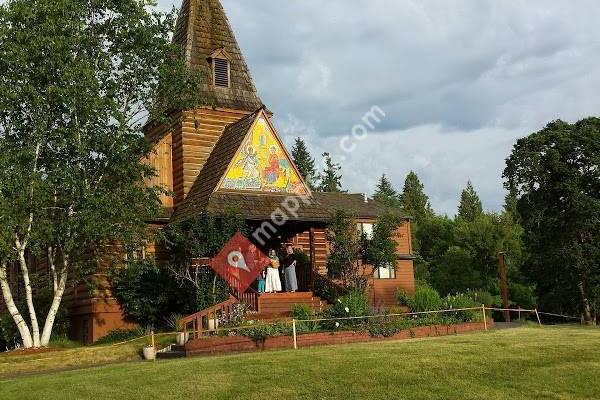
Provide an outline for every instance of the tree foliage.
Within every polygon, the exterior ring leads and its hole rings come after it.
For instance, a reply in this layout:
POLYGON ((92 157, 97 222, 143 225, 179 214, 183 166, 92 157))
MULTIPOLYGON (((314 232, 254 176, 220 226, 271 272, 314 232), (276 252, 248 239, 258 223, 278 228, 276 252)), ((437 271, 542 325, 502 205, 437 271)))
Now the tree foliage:
POLYGON ((529 256, 526 271, 529 277, 537 283, 537 290, 542 306, 546 309, 567 313, 580 312, 590 321, 598 312, 600 277, 600 118, 588 118, 571 125, 560 120, 550 123, 542 130, 518 141, 508 159, 504 173, 507 188, 517 195, 517 208, 526 233, 525 238, 529 256))
POLYGON ((403 210, 418 222, 427 217, 433 215, 433 211, 429 202, 429 198, 424 191, 424 186, 415 173, 411 171, 406 178, 403 191, 400 195, 400 202, 403 210))
POLYGON ((212 270, 205 268, 200 269, 193 267, 193 260, 199 258, 213 258, 237 232, 247 233, 244 218, 235 210, 229 210, 223 215, 212 215, 206 214, 175 224, 169 225, 164 231, 164 244, 170 255, 168 269, 171 273, 171 278, 176 280, 182 288, 192 285, 196 290, 196 309, 201 310, 224 301, 228 298, 228 287, 227 282, 215 274, 212 270))
POLYGON ((397 213, 384 213, 378 218, 376 223, 373 228, 373 233, 372 238, 363 238, 364 244, 364 261, 375 268, 384 268, 390 266, 396 267, 398 259, 397 243, 394 239, 395 235, 402 223, 402 219, 397 213))
POLYGON ((400 203, 399 196, 397 192, 394 188, 392 184, 385 174, 383 174, 378 182, 374 196, 374 199, 389 207, 399 207, 400 203))
POLYGON ((340 173, 341 168, 339 164, 335 163, 329 153, 324 153, 323 157, 325 164, 324 171, 320 174, 319 181, 318 191, 323 192, 336 192, 338 193, 343 192, 342 187, 341 181, 342 177, 340 173))
POLYGON ((298 137, 295 141, 292 151, 292 158, 300 173, 311 189, 315 189, 317 182, 316 182, 318 177, 315 166, 315 159, 311 156, 306 144, 302 138, 298 137))
POLYGON ((361 254, 361 237, 356 229, 355 217, 343 210, 336 210, 328 224, 327 237, 330 244, 330 251, 327 262, 328 274, 332 278, 341 280, 344 286, 362 290, 366 288, 367 279, 366 275, 362 273, 359 262, 361 254))
POLYGON ((102 254, 92 251, 117 241, 125 245, 142 242, 146 232, 144 220, 157 212, 162 188, 147 186, 143 183, 155 173, 144 161, 152 150, 142 134, 143 123, 149 118, 167 119, 165 104, 176 105, 195 101, 195 74, 186 72, 180 49, 170 44, 174 16, 155 12, 143 2, 133 0, 111 1, 55 0, 9 0, 0 6, 0 219, 4 229, 0 239, 0 281, 4 297, 26 347, 47 345, 68 279, 74 281, 97 270, 102 254), (27 264, 26 253, 49 258, 54 298, 42 331, 33 299, 32 281, 35 266, 27 264), (6 283, 7 267, 14 260, 18 261, 25 292, 28 323, 22 318, 23 309, 14 306, 11 289, 6 283))
POLYGON ((482 203, 480 199, 471 182, 469 180, 466 189, 462 191, 461 196, 460 203, 458 209, 458 217, 471 222, 483 214, 483 208, 482 203))
POLYGON ((397 244, 394 239, 396 233, 403 220, 397 214, 387 213, 380 216, 374 225, 372 238, 358 232, 355 217, 343 210, 336 210, 328 225, 327 237, 330 244, 330 252, 327 263, 329 276, 342 282, 344 286, 352 290, 364 291, 367 286, 368 280, 378 268, 391 266, 396 267, 397 258, 397 244), (374 268, 364 268, 365 264, 374 268))

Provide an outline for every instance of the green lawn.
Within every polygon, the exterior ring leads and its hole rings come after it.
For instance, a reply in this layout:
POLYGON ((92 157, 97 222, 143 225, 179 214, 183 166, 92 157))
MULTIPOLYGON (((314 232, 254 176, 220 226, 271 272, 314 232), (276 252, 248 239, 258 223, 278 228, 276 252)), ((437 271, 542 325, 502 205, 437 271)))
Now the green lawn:
POLYGON ((180 399, 184 398, 203 399, 474 399, 600 399, 600 330, 591 328, 526 328, 430 339, 303 349, 145 363, 132 363, 81 370, 0 380, 0 399, 180 399))

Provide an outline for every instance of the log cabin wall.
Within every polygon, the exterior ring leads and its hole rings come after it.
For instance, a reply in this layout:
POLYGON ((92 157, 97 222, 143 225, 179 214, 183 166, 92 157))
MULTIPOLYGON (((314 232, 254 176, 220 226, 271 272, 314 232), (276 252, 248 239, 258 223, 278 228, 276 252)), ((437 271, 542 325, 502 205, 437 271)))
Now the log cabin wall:
POLYGON ((175 197, 164 195, 161 199, 165 208, 171 209, 177 206, 185 199, 201 170, 218 141, 227 126, 236 122, 250 114, 250 112, 224 109, 199 108, 195 110, 176 113, 171 116, 172 121, 171 125, 167 127, 161 124, 153 125, 146 130, 146 137, 155 146, 148 163, 157 170, 157 176, 148 181, 152 184, 162 186, 174 194, 175 197))
POLYGON ((174 142, 175 155, 173 159, 175 206, 185 199, 201 170, 226 127, 242 119, 250 113, 241 111, 205 109, 201 108, 196 110, 182 113, 180 129, 174 142))
MULTIPOLYGON (((407 219, 398 229, 394 238, 397 243, 397 252, 401 259, 397 262, 395 279, 380 279, 373 277, 369 283, 369 298, 373 306, 378 307, 391 307, 397 305, 397 295, 399 290, 403 290, 412 295, 415 289, 414 268, 412 257, 413 253, 411 234, 411 221, 407 219)), ((329 253, 329 245, 326 236, 326 228, 315 228, 315 236, 316 272, 327 277, 327 260, 329 253)), ((306 253, 310 255, 310 232, 307 231, 299 234, 293 239, 292 244, 306 253)), ((363 219, 359 219, 356 223, 375 223, 375 220, 363 219)))

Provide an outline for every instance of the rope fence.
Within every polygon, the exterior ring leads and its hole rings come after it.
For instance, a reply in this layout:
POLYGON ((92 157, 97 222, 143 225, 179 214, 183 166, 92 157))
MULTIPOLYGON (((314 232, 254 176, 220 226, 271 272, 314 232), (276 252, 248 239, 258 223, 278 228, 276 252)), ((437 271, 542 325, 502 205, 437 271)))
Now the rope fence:
MULTIPOLYGON (((521 314, 534 314, 539 326, 543 326, 541 316, 546 316, 571 320, 584 321, 579 317, 571 316, 553 313, 542 312, 536 309, 528 309, 520 308, 516 309, 506 308, 488 307, 484 305, 480 307, 461 308, 429 311, 385 314, 347 317, 304 319, 290 319, 278 321, 277 324, 291 324, 294 347, 297 350, 298 324, 301 323, 336 322, 358 320, 369 320, 381 318, 404 317, 431 315, 469 311, 481 311, 485 331, 488 331, 488 318, 493 311, 504 312, 514 312, 519 314, 519 320, 521 314)), ((99 346, 94 346, 82 349, 76 351, 99 351, 140 341, 145 339, 150 338, 150 346, 156 347, 156 343, 155 338, 160 337, 176 335, 182 332, 173 332, 155 333, 152 331, 146 335, 117 343, 99 346)), ((254 329, 264 327, 274 326, 276 323, 257 323, 243 326, 218 328, 203 332, 211 335, 215 335, 254 329)), ((34 360, 25 360, 25 362, 44 360, 39 358, 34 360)))

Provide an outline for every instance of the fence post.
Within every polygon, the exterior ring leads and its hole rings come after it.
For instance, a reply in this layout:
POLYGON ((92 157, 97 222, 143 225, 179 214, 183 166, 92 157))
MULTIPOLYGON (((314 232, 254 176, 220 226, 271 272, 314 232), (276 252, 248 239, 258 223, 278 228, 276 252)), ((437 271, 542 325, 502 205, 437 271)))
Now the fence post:
POLYGON ((294 318, 292 322, 293 324, 293 341, 294 349, 297 350, 297 334, 296 325, 296 321, 294 318))
POLYGON ((542 327, 542 324, 539 313, 536 307, 535 312, 536 316, 540 327, 542 327))
POLYGON ((518 315, 518 320, 521 321, 521 306, 519 306, 518 315))
POLYGON ((484 326, 485 331, 489 330, 488 329, 487 324, 487 319, 485 309, 485 304, 482 304, 482 310, 484 326))

